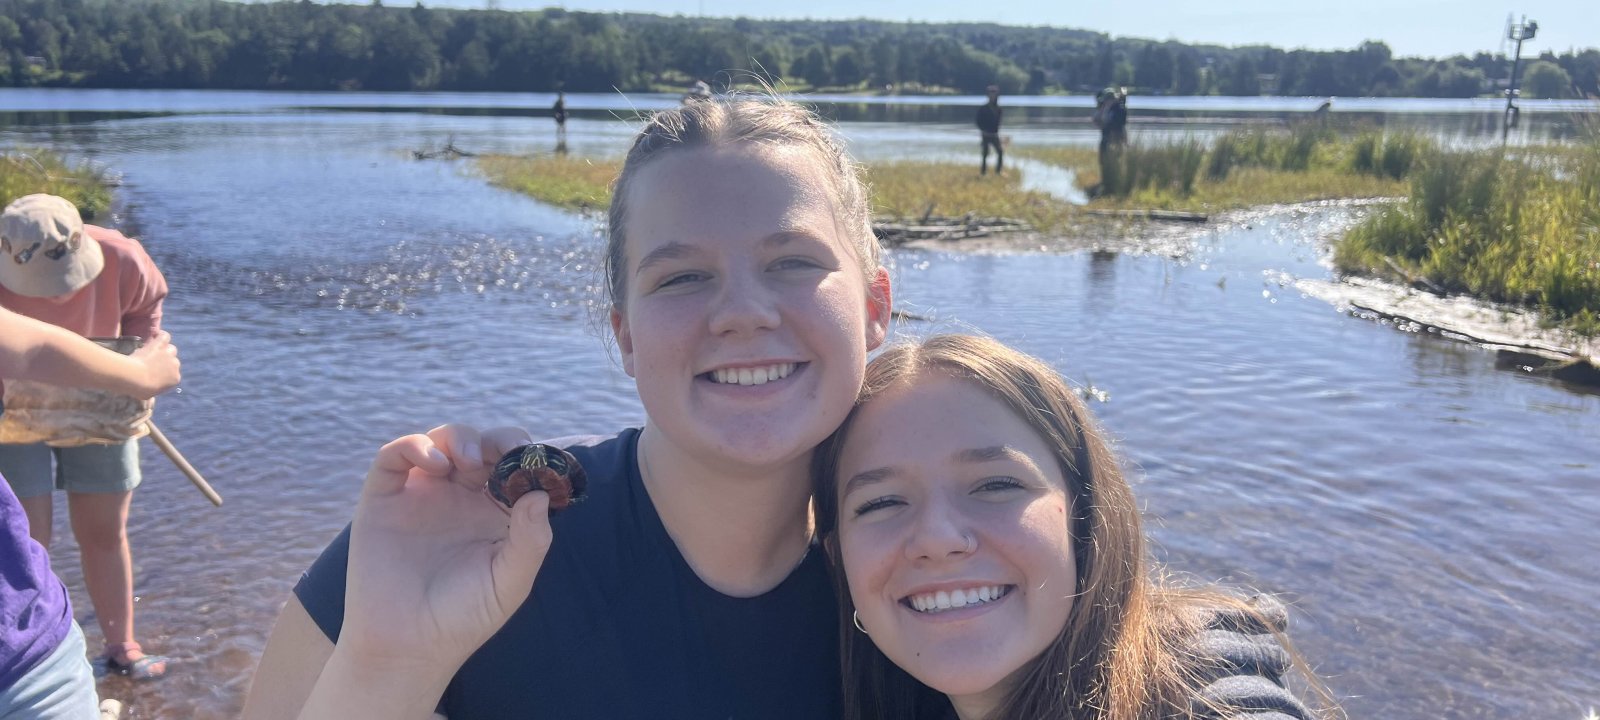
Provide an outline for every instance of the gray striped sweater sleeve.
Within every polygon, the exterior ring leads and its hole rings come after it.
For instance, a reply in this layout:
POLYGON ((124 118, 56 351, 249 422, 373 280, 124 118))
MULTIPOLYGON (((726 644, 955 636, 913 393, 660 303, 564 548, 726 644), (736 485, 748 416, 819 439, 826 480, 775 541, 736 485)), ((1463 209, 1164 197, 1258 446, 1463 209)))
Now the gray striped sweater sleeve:
POLYGON ((1271 626, 1264 625, 1260 620, 1238 610, 1218 609, 1207 622, 1204 629, 1191 640, 1190 648, 1201 688, 1194 700, 1192 710, 1195 718, 1238 718, 1242 720, 1309 720, 1313 717, 1304 705, 1286 688, 1283 677, 1290 664, 1289 653, 1271 632, 1287 628, 1287 609, 1271 596, 1261 595, 1250 600, 1271 626))

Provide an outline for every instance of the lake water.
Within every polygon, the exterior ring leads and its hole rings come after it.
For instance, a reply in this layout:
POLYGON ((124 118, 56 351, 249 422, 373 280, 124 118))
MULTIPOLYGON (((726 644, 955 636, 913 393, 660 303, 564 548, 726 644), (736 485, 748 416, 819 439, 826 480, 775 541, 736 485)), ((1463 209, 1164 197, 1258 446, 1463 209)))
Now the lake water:
MULTIPOLYGON (((549 153, 555 145, 546 96, 53 91, 0 91, 0 146, 52 146, 120 173, 118 222, 136 230, 172 285, 166 323, 184 352, 185 384, 158 402, 156 421, 228 501, 214 509, 148 443, 130 528, 137 563, 138 633, 148 648, 178 658, 172 677, 151 685, 104 679, 101 694, 126 701, 134 718, 224 718, 236 716, 272 620, 300 572, 349 518, 364 468, 382 442, 447 421, 527 426, 536 436, 613 430, 644 419, 635 394, 596 329, 598 231, 589 221, 487 185, 467 163, 413 162, 408 151, 449 141, 476 152, 549 153), (551 384, 569 389, 560 407, 543 405, 551 384)), ((1239 212, 1181 236, 1169 254, 890 252, 899 305, 932 320, 899 325, 900 334, 977 328, 1049 360, 1075 381, 1110 393, 1095 408, 1135 471, 1160 558, 1179 573, 1282 593, 1295 604, 1292 635, 1355 718, 1577 718, 1600 701, 1596 590, 1600 590, 1600 394, 1498 365, 1492 351, 1343 314, 1284 285, 1287 277, 1325 277, 1324 243, 1371 211, 1355 204, 1239 212)), ((825 107, 862 158, 974 156, 969 99, 852 99, 825 107)), ((1315 106, 1311 99, 1135 98, 1135 108, 1163 109, 1135 132, 1188 133, 1245 122, 1271 122, 1315 106)), ((1390 125, 1412 126, 1469 143, 1499 140, 1495 102, 1337 100, 1390 125)), ((569 149, 575 155, 620 155, 635 125, 633 110, 665 106, 673 97, 570 96, 569 149)), ((1081 99, 1013 99, 1016 144, 1093 144, 1081 99)), ((1561 139, 1583 122, 1582 107, 1527 102, 1514 143, 1561 139)), ((94 646, 100 644, 70 536, 61 532, 52 552, 94 646)))

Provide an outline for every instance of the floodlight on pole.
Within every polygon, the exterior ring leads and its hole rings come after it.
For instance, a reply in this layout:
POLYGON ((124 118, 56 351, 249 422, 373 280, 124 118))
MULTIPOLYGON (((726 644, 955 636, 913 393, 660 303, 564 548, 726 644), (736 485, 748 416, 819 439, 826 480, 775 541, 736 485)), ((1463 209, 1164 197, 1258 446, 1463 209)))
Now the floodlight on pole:
POLYGON ((1511 71, 1506 90, 1507 103, 1503 120, 1503 144, 1507 141, 1510 128, 1517 125, 1521 110, 1514 104, 1519 92, 1517 85, 1520 66, 1522 42, 1535 37, 1538 29, 1538 22, 1529 22, 1524 15, 1522 23, 1508 23, 1507 38, 1516 42, 1511 71))

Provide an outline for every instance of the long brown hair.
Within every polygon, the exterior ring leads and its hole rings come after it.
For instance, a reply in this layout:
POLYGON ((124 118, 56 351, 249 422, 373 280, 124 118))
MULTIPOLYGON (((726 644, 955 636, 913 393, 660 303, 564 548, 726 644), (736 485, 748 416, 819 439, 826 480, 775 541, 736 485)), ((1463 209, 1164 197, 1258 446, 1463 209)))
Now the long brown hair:
POLYGON ((1254 612, 1248 604, 1222 593, 1164 588, 1152 580, 1141 522, 1132 492, 1098 427, 1079 397, 1048 364, 985 337, 939 334, 920 343, 891 346, 869 364, 857 408, 814 455, 818 530, 832 561, 840 618, 845 717, 849 720, 892 720, 954 716, 948 699, 893 665, 853 623, 854 607, 842 568, 838 535, 837 477, 839 454, 860 408, 888 389, 931 371, 971 381, 1005 404, 1047 441, 1066 480, 1073 513, 1069 521, 1077 572, 1077 596, 1065 624, 1045 652, 1027 667, 992 719, 1092 718, 1099 720, 1139 720, 1187 715, 1195 701, 1199 675, 1185 644, 1207 622, 1205 608, 1227 608, 1247 614, 1254 612))

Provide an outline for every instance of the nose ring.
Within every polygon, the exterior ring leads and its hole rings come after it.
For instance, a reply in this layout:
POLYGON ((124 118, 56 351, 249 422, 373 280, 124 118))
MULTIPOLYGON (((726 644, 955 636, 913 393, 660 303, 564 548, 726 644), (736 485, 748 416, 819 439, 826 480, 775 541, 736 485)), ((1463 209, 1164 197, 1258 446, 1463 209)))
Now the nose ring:
POLYGON ((976 548, 976 539, 969 533, 964 533, 963 538, 965 543, 963 551, 966 554, 971 554, 976 548))
POLYGON ((868 634, 860 620, 858 611, 853 611, 853 622, 855 627, 864 634, 868 634))

